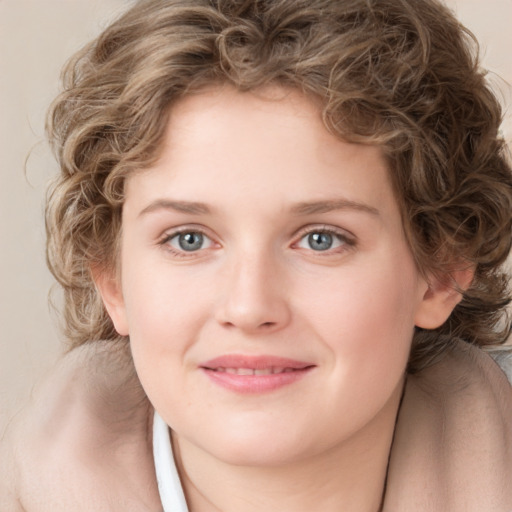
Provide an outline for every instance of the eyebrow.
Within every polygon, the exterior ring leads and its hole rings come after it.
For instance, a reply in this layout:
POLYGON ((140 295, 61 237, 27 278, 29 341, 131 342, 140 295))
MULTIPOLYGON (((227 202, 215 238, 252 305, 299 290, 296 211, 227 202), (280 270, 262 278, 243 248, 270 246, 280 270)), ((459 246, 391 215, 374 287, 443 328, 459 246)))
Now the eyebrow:
MULTIPOLYGON (((332 199, 328 200, 296 203, 291 209, 292 213, 298 215, 307 215, 327 213, 332 211, 349 209, 350 210, 356 210, 368 213, 379 217, 380 213, 377 209, 366 204, 344 199, 332 199)), ((139 216, 145 215, 160 210, 171 210, 186 214, 199 215, 205 215, 211 213, 211 209, 205 203, 188 201, 182 201, 166 199, 157 199, 151 203, 140 212, 139 216)))
POLYGON ((371 206, 361 203, 345 199, 333 199, 329 200, 308 202, 302 202, 292 207, 292 213, 300 215, 322 214, 337 210, 356 210, 368 213, 375 216, 379 216, 380 214, 379 210, 371 206))
POLYGON ((173 210, 182 213, 200 215, 209 214, 211 211, 209 207, 204 203, 187 201, 181 201, 165 199, 157 199, 151 203, 140 212, 139 215, 140 216, 160 210, 173 210))

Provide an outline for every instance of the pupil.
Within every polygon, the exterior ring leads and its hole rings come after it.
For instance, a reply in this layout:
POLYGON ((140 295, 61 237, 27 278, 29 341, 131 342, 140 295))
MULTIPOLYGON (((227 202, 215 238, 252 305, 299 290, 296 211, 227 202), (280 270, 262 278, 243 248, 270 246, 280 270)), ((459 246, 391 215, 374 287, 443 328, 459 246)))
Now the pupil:
POLYGON ((200 249, 203 243, 203 235, 199 233, 186 233, 179 236, 179 242, 180 248, 186 251, 192 251, 200 249))
POLYGON ((332 237, 329 233, 313 233, 308 236, 310 247, 315 250, 323 251, 327 250, 331 248, 333 242, 332 237))

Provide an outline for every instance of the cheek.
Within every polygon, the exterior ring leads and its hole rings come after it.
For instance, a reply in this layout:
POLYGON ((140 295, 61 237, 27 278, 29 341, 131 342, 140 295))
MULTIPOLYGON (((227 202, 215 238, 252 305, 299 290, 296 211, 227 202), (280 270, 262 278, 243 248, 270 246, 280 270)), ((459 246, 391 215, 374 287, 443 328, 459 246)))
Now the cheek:
POLYGON ((164 261, 148 261, 142 265, 135 255, 133 259, 127 259, 124 269, 126 274, 129 278, 123 284, 123 291, 131 338, 144 338, 150 336, 147 341, 153 344, 163 343, 168 347, 168 338, 172 337, 176 341, 175 333, 189 330, 200 324, 204 315, 205 305, 211 294, 203 284, 210 281, 199 276, 191 276, 182 270, 175 271, 164 261))
POLYGON ((185 363, 187 353, 198 339, 211 309, 212 292, 207 286, 201 286, 201 282, 209 283, 200 276, 193 279, 187 278, 184 272, 171 272, 167 265, 149 262, 145 265, 129 265, 134 261, 140 262, 134 253, 134 259, 127 259, 124 269, 129 277, 123 287, 131 348, 137 372, 142 383, 151 399, 153 392, 159 393, 158 382, 167 383, 172 375, 179 375, 185 363))
POLYGON ((195 308, 197 304, 183 300, 175 300, 175 293, 169 292, 167 287, 157 285, 150 290, 144 287, 137 299, 127 303, 130 329, 130 345, 135 368, 141 383, 151 403, 159 410, 184 410, 188 401, 188 395, 191 390, 182 379, 185 356, 197 337, 197 322, 190 322, 191 316, 198 317, 195 308), (186 317, 184 311, 189 313, 186 317))
POLYGON ((351 410, 353 428, 363 425, 380 411, 401 386, 409 355, 414 329, 413 294, 410 287, 400 288, 389 286, 392 281, 386 278, 366 282, 358 282, 356 286, 338 294, 328 308, 317 308, 318 329, 323 329, 321 336, 331 354, 332 365, 330 376, 332 395, 329 402, 333 416, 337 415, 338 422, 346 422, 346 411, 351 410))
POLYGON ((339 285, 331 283, 323 301, 313 300, 309 308, 310 317, 321 337, 335 355, 336 364, 341 365, 344 372, 352 372, 353 368, 362 376, 366 373, 371 375, 384 374, 390 370, 402 372, 406 364, 414 330, 414 319, 418 301, 417 276, 414 267, 407 264, 401 265, 390 265, 380 269, 365 267, 364 271, 353 271, 338 280, 339 285))

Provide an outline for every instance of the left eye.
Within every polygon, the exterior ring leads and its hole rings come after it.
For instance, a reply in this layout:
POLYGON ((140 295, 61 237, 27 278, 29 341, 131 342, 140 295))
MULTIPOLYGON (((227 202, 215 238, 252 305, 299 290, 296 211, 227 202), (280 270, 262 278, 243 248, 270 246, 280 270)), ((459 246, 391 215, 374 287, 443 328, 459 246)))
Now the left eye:
POLYGON ((342 236, 335 233, 324 231, 317 231, 315 232, 311 232, 302 237, 297 245, 298 247, 312 250, 320 252, 337 248, 345 244, 346 242, 342 236))
POLYGON ((193 231, 188 232, 182 232, 170 237, 167 242, 175 249, 187 252, 192 252, 208 248, 212 245, 211 239, 202 233, 193 231))

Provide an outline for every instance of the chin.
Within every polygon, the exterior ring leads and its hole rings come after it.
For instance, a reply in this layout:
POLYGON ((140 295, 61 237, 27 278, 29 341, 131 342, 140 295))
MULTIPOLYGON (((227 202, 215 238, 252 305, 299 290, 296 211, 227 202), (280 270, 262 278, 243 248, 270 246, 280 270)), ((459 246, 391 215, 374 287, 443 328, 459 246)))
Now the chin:
POLYGON ((201 436, 202 439, 190 440, 197 446, 215 458, 227 464, 238 466, 263 467, 282 466, 299 460, 307 456, 308 449, 303 436, 298 437, 285 430, 275 428, 267 429, 247 429, 240 431, 223 428, 223 435, 219 436, 218 431, 212 432, 212 436, 201 436))
POLYGON ((278 446, 272 444, 265 446, 261 442, 258 446, 252 445, 235 444, 231 443, 231 446, 227 446, 223 449, 215 448, 216 453, 214 455, 225 463, 236 466, 255 467, 277 467, 297 462, 306 456, 302 447, 292 447, 280 445, 278 446))

